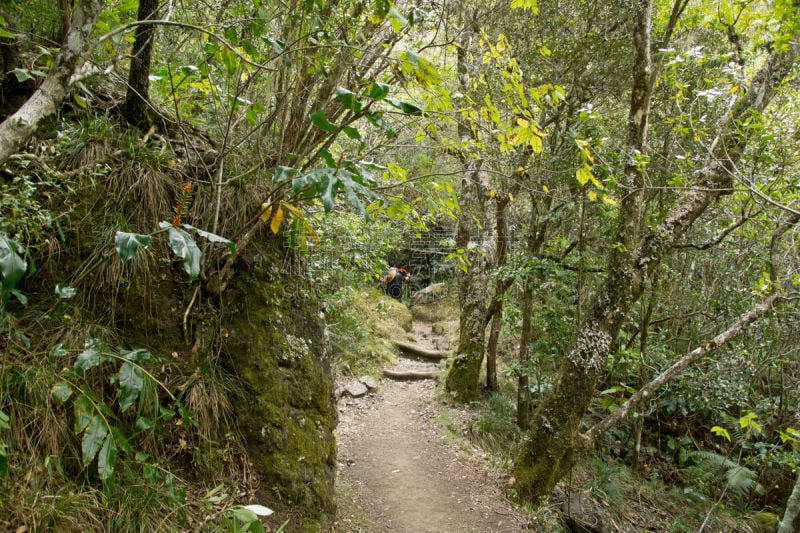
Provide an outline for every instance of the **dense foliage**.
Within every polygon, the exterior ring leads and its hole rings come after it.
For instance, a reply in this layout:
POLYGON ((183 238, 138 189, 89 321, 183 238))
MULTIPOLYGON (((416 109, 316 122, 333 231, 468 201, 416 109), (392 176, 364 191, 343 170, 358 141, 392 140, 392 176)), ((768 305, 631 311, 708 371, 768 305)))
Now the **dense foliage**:
POLYGON ((697 500, 713 509, 716 500, 786 516, 780 531, 791 531, 800 453, 798 371, 798 123, 797 66, 800 32, 797 2, 536 1, 437 3, 332 1, 171 3, 37 0, 0 6, 1 97, 0 166, 0 525, 43 528, 259 530, 259 502, 282 508, 272 527, 324 528, 334 510, 331 366, 340 372, 386 356, 358 303, 389 261, 406 264, 417 284, 456 279, 462 330, 443 386, 458 400, 481 403, 491 414, 475 430, 515 472, 510 496, 540 503, 590 450, 666 482, 683 483, 697 500))

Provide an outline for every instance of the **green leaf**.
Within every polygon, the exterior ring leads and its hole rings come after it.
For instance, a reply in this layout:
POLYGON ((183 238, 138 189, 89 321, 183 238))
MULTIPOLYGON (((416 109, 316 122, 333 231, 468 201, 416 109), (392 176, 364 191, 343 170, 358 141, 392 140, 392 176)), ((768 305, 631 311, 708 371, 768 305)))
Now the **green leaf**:
POLYGON ((98 472, 100 479, 105 480, 112 476, 115 468, 117 447, 113 440, 111 435, 107 435, 97 457, 98 472))
POLYGON ((195 232, 202 237, 213 243, 217 243, 226 244, 229 248, 232 255, 235 255, 236 251, 235 243, 225 238, 213 233, 194 227, 188 224, 182 224, 182 227, 195 232))
POLYGON ((732 441, 729 433, 726 429, 719 426, 715 426, 711 428, 711 432, 718 436, 725 438, 728 442, 732 441))
POLYGON ((356 113, 360 112, 362 108, 362 104, 358 100, 356 94, 344 88, 340 87, 336 89, 336 96, 342 103, 345 108, 356 113))
POLYGON ((168 222, 163 221, 158 225, 162 228, 168 228, 170 246, 174 253, 183 260, 184 269, 187 273, 192 281, 198 277, 200 272, 200 267, 201 251, 192 237, 185 231, 179 228, 175 228, 168 222))
POLYGON ((148 360, 152 358, 152 354, 146 350, 142 349, 129 350, 121 349, 119 354, 126 360, 134 362, 139 362, 148 360))
POLYGON ((272 178, 272 183, 275 184, 280 183, 288 179, 297 172, 295 168, 283 166, 278 166, 275 171, 272 178))
POLYGON ((51 357, 63 357, 69 354, 69 353, 64 347, 63 343, 59 343, 51 348, 49 355, 51 357))
POLYGON ((343 126, 342 131, 351 139, 358 140, 362 140, 361 135, 359 131, 355 128, 350 126, 343 126))
POLYGON ((154 427, 150 420, 143 416, 137 418, 134 426, 136 430, 140 432, 150 430, 154 427))
POLYGON ((286 43, 280 40, 265 36, 263 36, 262 40, 270 45, 272 49, 273 53, 278 54, 282 53, 286 47, 286 43))
POLYGON ((413 104, 392 98, 386 98, 385 101, 394 107, 401 110, 404 114, 413 115, 423 115, 423 112, 421 108, 413 104))
POLYGON ((239 507, 233 511, 233 516, 238 520, 244 524, 245 526, 251 523, 259 520, 257 515, 252 511, 243 507, 239 507))
POLYGON ((109 350, 107 346, 101 341, 95 338, 91 338, 86 341, 83 351, 78 356, 74 364, 74 368, 76 371, 83 372, 96 366, 108 360, 107 356, 103 355, 103 352, 109 350))
POLYGON ((95 414, 89 422, 82 440, 82 457, 84 465, 89 465, 97 455, 103 445, 108 433, 104 420, 99 414, 95 414))
POLYGON ((51 389, 51 395, 54 401, 59 404, 64 402, 71 396, 73 392, 71 386, 66 382, 62 381, 55 384, 51 389))
POLYGON ((383 100, 387 97, 390 91, 390 85, 376 82, 377 83, 372 84, 367 92, 367 96, 373 99, 378 101, 383 100))
POLYGON ((116 447, 126 453, 131 454, 132 449, 126 437, 123 435, 121 430, 116 426, 111 426, 111 433, 113 437, 116 447))
POLYGON ((401 29, 408 24, 408 21, 393 5, 389 10, 388 16, 393 29, 396 32, 400 32, 401 29))
POLYGON ((311 114, 310 117, 314 125, 321 130, 327 132, 335 132, 338 126, 328 121, 328 120, 323 110, 320 109, 311 114))
POLYGON ((62 283, 58 283, 55 288, 55 294, 61 299, 70 299, 76 295, 77 291, 74 287, 69 286, 62 283))
MULTIPOLYGON (((20 257, 25 254, 23 247, 15 241, 9 238, 5 232, 0 231, 0 288, 8 291, 12 290, 21 279, 27 269, 27 263, 20 257)), ((0 290, 0 293, 5 291, 0 290)))
POLYGON ((143 373, 140 368, 129 363, 124 363, 121 367, 118 376, 118 380, 120 387, 119 403, 121 411, 125 411, 136 402, 142 390, 144 383, 143 373))
POLYGON ((18 83, 23 83, 29 80, 34 80, 35 78, 28 69, 15 68, 7 73, 14 74, 17 79, 18 83))
POLYGON ((396 133, 391 127, 383 118, 382 112, 373 112, 366 115, 367 120, 374 126, 381 129, 385 132, 388 139, 396 138, 396 133))
POLYGON ((116 249, 123 262, 126 262, 132 260, 139 248, 145 249, 149 247, 152 236, 118 231, 115 237, 115 243, 116 249))
POLYGON ((73 403, 73 408, 75 420, 74 429, 75 434, 81 434, 88 425, 91 419, 91 415, 94 410, 93 406, 89 398, 85 395, 82 394, 77 397, 73 403))
POLYGON ((322 200, 325 211, 329 212, 334 208, 336 195, 340 190, 344 192, 350 202, 362 215, 367 216, 366 210, 358 195, 373 199, 378 197, 363 184, 364 178, 345 169, 338 169, 326 167, 314 170, 292 181, 293 189, 296 193, 305 192, 308 197, 318 196, 322 200))

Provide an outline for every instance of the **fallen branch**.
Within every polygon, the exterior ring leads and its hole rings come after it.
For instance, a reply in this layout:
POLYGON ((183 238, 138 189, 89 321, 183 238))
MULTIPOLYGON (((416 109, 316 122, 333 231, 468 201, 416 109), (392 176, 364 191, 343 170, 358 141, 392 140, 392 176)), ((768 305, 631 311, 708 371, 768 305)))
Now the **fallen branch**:
POLYGON ((450 355, 446 352, 435 350, 430 350, 407 342, 394 340, 393 342, 397 348, 405 352, 421 357, 431 359, 446 359, 450 355))
POLYGON ((412 380, 435 379, 437 378, 437 372, 411 371, 396 371, 387 369, 382 372, 384 376, 392 379, 403 380, 412 380))

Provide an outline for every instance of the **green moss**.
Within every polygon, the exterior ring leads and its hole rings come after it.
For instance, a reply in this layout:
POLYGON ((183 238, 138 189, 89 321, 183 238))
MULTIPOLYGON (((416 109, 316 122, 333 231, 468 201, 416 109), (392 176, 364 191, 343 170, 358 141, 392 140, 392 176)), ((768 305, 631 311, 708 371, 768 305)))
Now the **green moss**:
POLYGON ((232 367, 244 383, 247 392, 237 403, 237 419, 255 469, 282 498, 304 508, 313 519, 326 520, 335 511, 334 482, 336 448, 333 432, 337 418, 332 396, 329 354, 318 300, 307 293, 293 292, 292 280, 277 281, 242 278, 230 292, 229 305, 237 309, 226 325, 229 335, 224 347, 232 367))

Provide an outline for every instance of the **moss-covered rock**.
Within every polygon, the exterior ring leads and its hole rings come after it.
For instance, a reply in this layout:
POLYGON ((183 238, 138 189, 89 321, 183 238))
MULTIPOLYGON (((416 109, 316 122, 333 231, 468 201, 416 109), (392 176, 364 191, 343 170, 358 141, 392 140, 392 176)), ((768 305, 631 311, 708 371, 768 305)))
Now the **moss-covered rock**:
POLYGON ((239 277, 225 296, 227 338, 224 347, 232 369, 243 382, 247 392, 236 405, 236 415, 254 467, 265 480, 266 486, 278 493, 283 500, 302 507, 312 517, 323 522, 335 512, 334 486, 336 447, 333 432, 338 419, 333 398, 329 346, 318 299, 302 278, 277 276, 273 279, 263 272, 239 277))

